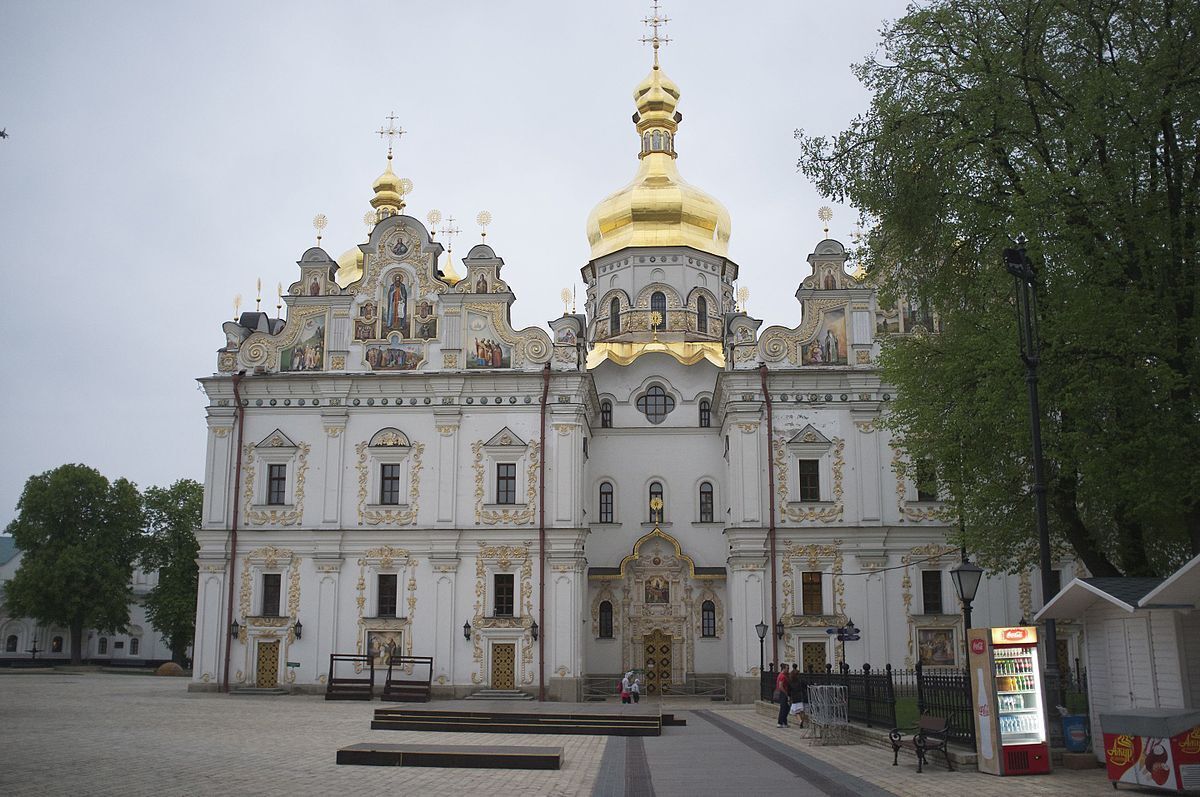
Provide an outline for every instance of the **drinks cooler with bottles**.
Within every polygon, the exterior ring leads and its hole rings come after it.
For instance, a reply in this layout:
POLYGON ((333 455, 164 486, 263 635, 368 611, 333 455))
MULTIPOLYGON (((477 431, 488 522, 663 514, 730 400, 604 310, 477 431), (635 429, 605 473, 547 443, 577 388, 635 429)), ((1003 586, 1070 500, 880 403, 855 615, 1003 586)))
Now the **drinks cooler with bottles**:
POLYGON ((968 630, 969 670, 977 746, 979 771, 1000 776, 1049 773, 1050 755, 1047 732, 1047 723, 1035 626, 1005 628, 977 628, 968 630))

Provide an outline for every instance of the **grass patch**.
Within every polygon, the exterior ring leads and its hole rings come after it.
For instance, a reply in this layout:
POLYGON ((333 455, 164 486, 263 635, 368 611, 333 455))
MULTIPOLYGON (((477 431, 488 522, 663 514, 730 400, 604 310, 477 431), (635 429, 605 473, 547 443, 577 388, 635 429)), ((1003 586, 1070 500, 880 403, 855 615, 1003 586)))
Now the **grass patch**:
POLYGON ((1072 714, 1077 714, 1088 715, 1088 701, 1086 695, 1078 693, 1067 693, 1065 696, 1065 704, 1068 710, 1072 714))
POLYGON ((897 697, 895 701, 895 706, 897 727, 902 728, 909 728, 914 727, 918 724, 919 716, 917 699, 914 695, 913 697, 897 697))

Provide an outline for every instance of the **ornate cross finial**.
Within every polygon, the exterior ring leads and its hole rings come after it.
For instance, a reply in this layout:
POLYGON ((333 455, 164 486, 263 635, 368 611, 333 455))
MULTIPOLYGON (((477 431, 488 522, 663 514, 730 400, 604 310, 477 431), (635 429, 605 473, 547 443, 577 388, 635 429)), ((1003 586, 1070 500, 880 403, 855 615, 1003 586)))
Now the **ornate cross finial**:
POLYGON ((476 218, 476 222, 481 228, 481 242, 486 242, 486 231, 487 227, 492 221, 492 216, 488 210, 481 210, 476 218))
POLYGON ((823 230, 827 237, 828 236, 829 230, 829 223, 832 218, 832 209, 828 206, 822 206, 818 211, 818 218, 823 224, 823 230))
POLYGON ((644 44, 650 43, 653 49, 654 69, 659 69, 659 60, 658 51, 661 45, 665 45, 672 40, 668 37, 660 35, 660 28, 670 21, 669 17, 662 16, 658 0, 652 0, 654 14, 641 20, 651 29, 652 35, 643 37, 639 40, 644 44))
POLYGON ((382 126, 377 132, 377 134, 388 139, 388 151, 387 156, 390 161, 392 158, 393 140, 398 138, 405 134, 406 131, 395 126, 395 122, 398 117, 393 112, 384 118, 389 122, 386 128, 382 126))
POLYGON ((323 214, 317 214, 313 219, 312 224, 316 232, 316 244, 319 248, 322 239, 323 231, 328 226, 328 218, 323 214))
POLYGON ((446 219, 446 223, 441 228, 439 232, 445 237, 448 251, 452 252, 452 245, 453 237, 462 231, 456 226, 454 217, 451 215, 446 219))

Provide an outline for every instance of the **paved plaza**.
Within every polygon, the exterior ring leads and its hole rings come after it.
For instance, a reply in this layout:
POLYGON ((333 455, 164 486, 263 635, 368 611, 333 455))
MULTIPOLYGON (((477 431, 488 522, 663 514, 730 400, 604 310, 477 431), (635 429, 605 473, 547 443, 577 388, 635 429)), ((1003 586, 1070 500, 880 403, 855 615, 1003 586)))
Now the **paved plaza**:
POLYGON ((614 797, 732 794, 829 795, 833 797, 899 795, 987 797, 991 795, 1100 795, 1113 793, 1101 771, 1056 771, 1052 776, 1002 779, 973 772, 949 772, 937 765, 918 776, 910 759, 892 768, 890 751, 871 746, 813 746, 797 728, 782 729, 750 708, 697 701, 670 705, 689 725, 665 728, 662 736, 644 738, 467 733, 441 734, 369 730, 371 713, 380 703, 326 702, 316 696, 238 697, 186 692, 186 680, 100 673, 26 674, 0 671, 0 794, 9 795, 324 794, 501 795, 592 795, 614 797), (333 761, 337 747, 367 741, 552 746, 564 747, 564 767, 558 772, 337 766, 333 761))

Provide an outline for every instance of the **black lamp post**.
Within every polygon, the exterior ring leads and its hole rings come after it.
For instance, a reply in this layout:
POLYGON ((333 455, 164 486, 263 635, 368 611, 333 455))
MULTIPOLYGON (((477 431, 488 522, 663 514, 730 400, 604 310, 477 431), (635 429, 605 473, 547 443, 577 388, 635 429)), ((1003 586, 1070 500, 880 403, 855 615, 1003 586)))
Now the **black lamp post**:
POLYGON ((764 620, 754 626, 760 642, 760 674, 764 671, 765 667, 764 656, 764 647, 765 637, 767 633, 768 627, 764 620))
MULTIPOLYGON (((1047 514, 1038 390, 1039 341, 1037 329, 1036 272, 1023 244, 1020 240, 1018 247, 1005 249, 1003 253, 1006 267, 1015 279, 1021 360, 1025 363, 1033 453, 1033 487, 1039 543, 1041 577, 1043 596, 1048 598, 1053 588, 1053 578, 1047 514)), ((1059 677, 1057 654, 1056 623, 1048 617, 1044 622, 1046 698, 1048 706, 1058 706, 1059 677)))
POLYGON ((977 592, 983 573, 983 569, 971 562, 964 552, 962 561, 958 566, 951 570, 951 577, 962 606, 964 621, 964 635, 971 626, 971 608, 977 592))

